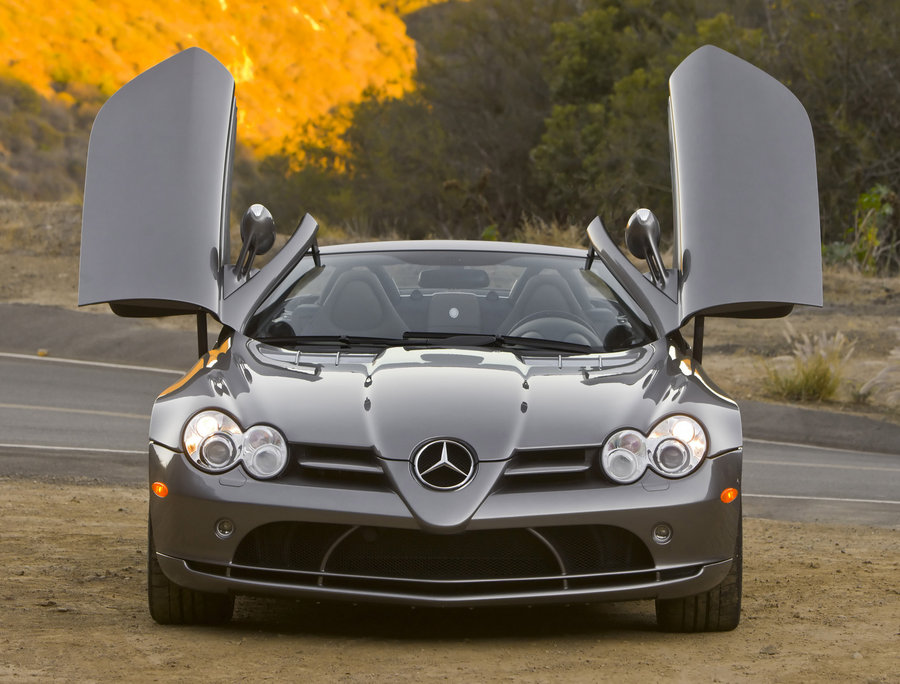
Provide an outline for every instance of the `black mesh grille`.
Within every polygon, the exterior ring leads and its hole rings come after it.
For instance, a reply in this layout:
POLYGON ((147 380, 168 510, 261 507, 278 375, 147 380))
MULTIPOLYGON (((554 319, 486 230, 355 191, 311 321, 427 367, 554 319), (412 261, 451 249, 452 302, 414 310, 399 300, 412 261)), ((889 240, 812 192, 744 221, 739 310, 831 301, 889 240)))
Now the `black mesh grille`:
POLYGON ((565 563, 567 574, 582 574, 598 572, 612 572, 653 568, 653 560, 645 545, 641 543, 636 536, 624 529, 608 526, 585 526, 542 528, 538 530, 556 550, 565 563))
POLYGON ((525 529, 509 530, 500 534, 488 531, 472 532, 449 536, 425 534, 415 531, 365 527, 355 530, 335 550, 325 567, 328 572, 398 578, 448 580, 492 579, 517 577, 554 576, 561 572, 551 552, 533 535, 525 529))
POLYGON ((243 539, 236 552, 233 561, 238 564, 271 569, 318 571, 322 561, 329 549, 348 528, 339 525, 290 523, 270 523, 254 530, 243 539))
MULTIPOLYGON (((610 526, 573 526, 548 528, 475 531, 452 535, 437 535, 411 530, 309 523, 274 523, 257 528, 242 541, 234 557, 234 563, 247 569, 324 572, 326 587, 350 581, 334 579, 336 575, 364 576, 368 581, 413 582, 426 580, 436 582, 545 578, 653 569, 653 561, 647 549, 631 532, 610 526)), ((515 583, 502 583, 511 592, 515 583)), ((490 591, 497 591, 498 585, 491 584, 490 591)), ((433 585, 429 591, 439 592, 433 585)))

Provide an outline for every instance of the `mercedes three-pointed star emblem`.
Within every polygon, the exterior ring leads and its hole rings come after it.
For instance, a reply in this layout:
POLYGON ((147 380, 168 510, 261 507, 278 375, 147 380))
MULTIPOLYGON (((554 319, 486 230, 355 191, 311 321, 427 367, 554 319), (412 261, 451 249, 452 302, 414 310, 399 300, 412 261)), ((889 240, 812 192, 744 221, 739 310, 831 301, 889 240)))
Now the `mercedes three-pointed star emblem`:
POLYGON ((417 479, 427 487, 439 490, 452 490, 461 488, 470 482, 476 471, 476 462, 473 452, 466 446, 460 442, 448 439, 438 439, 427 442, 416 451, 413 461, 413 471, 417 479))

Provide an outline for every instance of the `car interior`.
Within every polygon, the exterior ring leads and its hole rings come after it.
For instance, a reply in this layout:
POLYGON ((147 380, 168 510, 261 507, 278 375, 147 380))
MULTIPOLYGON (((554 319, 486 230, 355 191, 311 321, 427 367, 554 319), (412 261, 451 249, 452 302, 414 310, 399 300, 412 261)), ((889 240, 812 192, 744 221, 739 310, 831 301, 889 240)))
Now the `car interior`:
POLYGON ((267 338, 347 336, 399 339, 412 332, 495 335, 549 340, 590 346, 593 350, 614 351, 646 343, 651 337, 650 329, 597 275, 577 269, 561 269, 539 263, 530 264, 501 275, 488 269, 453 264, 434 267, 403 268, 376 263, 327 265, 307 270, 285 294, 263 305, 247 329, 250 337, 267 338))

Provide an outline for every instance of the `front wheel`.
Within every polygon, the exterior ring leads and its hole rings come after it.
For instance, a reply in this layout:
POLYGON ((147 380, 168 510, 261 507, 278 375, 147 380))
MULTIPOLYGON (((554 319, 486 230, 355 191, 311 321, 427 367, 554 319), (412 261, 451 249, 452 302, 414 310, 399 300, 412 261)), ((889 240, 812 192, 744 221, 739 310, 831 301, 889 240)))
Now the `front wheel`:
POLYGON ((159 624, 202 624, 209 625, 226 623, 232 618, 234 599, 232 595, 207 593, 184 588, 172 582, 164 574, 157 559, 151 526, 148 520, 147 588, 149 610, 152 618, 159 624))
POLYGON ((742 587, 742 524, 739 523, 734 556, 730 570, 722 582, 711 590, 687 597, 675 599, 656 599, 657 622, 660 629, 671 632, 697 632, 730 631, 738 625, 740 618, 742 587))

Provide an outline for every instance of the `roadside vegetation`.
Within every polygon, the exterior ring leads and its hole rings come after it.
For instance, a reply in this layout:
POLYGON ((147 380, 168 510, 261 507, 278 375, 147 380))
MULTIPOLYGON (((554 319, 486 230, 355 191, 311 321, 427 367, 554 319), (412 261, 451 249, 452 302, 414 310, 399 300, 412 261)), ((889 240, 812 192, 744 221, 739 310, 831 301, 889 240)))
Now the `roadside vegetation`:
POLYGON ((796 93, 810 114, 816 138, 825 260, 851 265, 870 275, 900 272, 900 219, 895 212, 900 181, 900 84, 894 73, 900 60, 900 5, 892 0, 521 0, 324 0, 275 0, 263 11, 244 2, 219 0, 185 5, 163 0, 118 3, 108 8, 77 0, 64 11, 33 12, 8 3, 0 7, 0 43, 8 57, 0 72, 0 197, 23 200, 78 200, 90 121, 104 99, 133 75, 190 44, 210 50, 235 73, 240 114, 234 209, 262 200, 288 232, 306 210, 333 228, 336 235, 513 239, 526 233, 556 239, 552 227, 583 226, 598 213, 616 236, 635 207, 648 205, 671 228, 671 204, 666 119, 668 73, 692 50, 705 43, 720 45, 772 73, 796 93))
POLYGON ((764 385, 773 396, 787 400, 810 401, 832 400, 836 398, 843 376, 844 367, 852 355, 855 345, 839 330, 832 335, 822 332, 812 336, 805 333, 797 333, 789 322, 785 322, 785 339, 791 347, 791 363, 789 369, 780 369, 770 362, 764 363, 766 374, 764 385))
POLYGON ((259 156, 296 148, 304 122, 327 113, 334 105, 359 100, 367 90, 375 90, 396 98, 411 89, 416 47, 406 32, 401 16, 438 0, 269 0, 263 5, 245 0, 129 0, 103 4, 92 0, 71 0, 63 5, 46 0, 32 0, 28 3, 0 2, 0 45, 3 51, 2 73, 25 83, 45 97, 71 106, 94 100, 93 92, 99 93, 101 102, 134 76, 183 49, 199 45, 213 54, 230 70, 237 83, 241 142, 259 156))
POLYGON ((778 77, 798 95, 810 114, 816 138, 825 254, 830 263, 850 263, 867 273, 895 273, 900 270, 898 220, 893 211, 900 182, 900 81, 892 75, 900 58, 900 4, 886 0, 784 0, 775 2, 694 0, 476 0, 466 3, 439 3, 404 17, 420 53, 412 91, 399 98, 376 92, 337 111, 342 128, 334 144, 321 145, 335 119, 315 120, 309 127, 325 129, 302 148, 303 165, 294 168, 291 155, 267 157, 256 169, 258 176, 246 186, 250 197, 263 196, 285 217, 311 206, 328 223, 352 221, 356 230, 374 235, 390 230, 413 237, 513 238, 524 220, 582 226, 599 213, 613 234, 621 235, 627 216, 638 206, 649 206, 662 218, 664 236, 671 224, 666 77, 695 47, 711 42, 742 56, 778 77))

